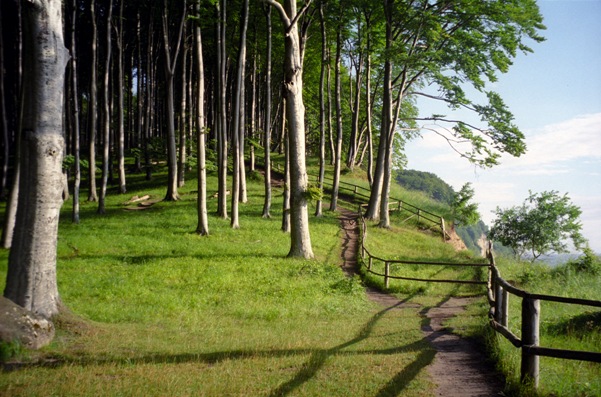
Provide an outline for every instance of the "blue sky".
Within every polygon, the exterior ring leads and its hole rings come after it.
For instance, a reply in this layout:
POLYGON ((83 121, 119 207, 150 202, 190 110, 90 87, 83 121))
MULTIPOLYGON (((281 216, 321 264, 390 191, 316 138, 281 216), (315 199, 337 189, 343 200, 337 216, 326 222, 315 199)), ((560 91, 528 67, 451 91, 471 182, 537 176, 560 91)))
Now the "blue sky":
MULTIPOLYGON (((518 56, 507 74, 503 75, 491 88, 500 93, 515 117, 515 124, 525 133, 528 152, 517 159, 507 155, 501 158, 501 164, 491 169, 476 169, 450 149, 447 143, 433 132, 424 131, 422 136, 407 144, 408 168, 435 173, 458 191, 464 183, 471 181, 483 220, 490 225, 494 218, 493 210, 497 207, 506 208, 521 204, 528 195, 529 190, 536 192, 555 190, 562 194, 567 193, 571 200, 582 209, 581 219, 585 236, 594 250, 601 251, 601 0, 538 0, 547 30, 543 34, 547 40, 542 43, 531 43, 535 53, 518 56)), ((423 115, 433 114, 427 104, 423 108, 423 115)))

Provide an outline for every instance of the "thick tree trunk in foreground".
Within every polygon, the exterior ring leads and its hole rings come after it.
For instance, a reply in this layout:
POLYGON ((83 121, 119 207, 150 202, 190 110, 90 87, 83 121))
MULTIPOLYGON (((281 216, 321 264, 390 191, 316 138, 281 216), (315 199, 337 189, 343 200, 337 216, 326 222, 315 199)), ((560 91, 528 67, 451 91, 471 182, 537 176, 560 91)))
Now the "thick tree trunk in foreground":
POLYGON ((303 88, 301 53, 300 41, 296 22, 298 17, 295 0, 285 0, 285 7, 273 0, 265 0, 278 10, 286 33, 285 45, 284 88, 286 99, 286 110, 287 114, 290 170, 290 198, 291 246, 288 256, 292 257, 313 258, 313 254, 309 229, 307 190, 308 182, 305 159, 305 126, 304 121, 305 111, 302 92, 303 88))
POLYGON ((64 46, 61 10, 62 6, 60 0, 38 0, 25 3, 24 14, 25 25, 24 48, 26 74, 29 78, 24 81, 24 111, 22 156, 20 186, 15 232, 9 258, 5 296, 21 306, 46 317, 56 315, 59 310, 59 297, 56 279, 56 265, 57 237, 60 208, 62 204, 63 182, 62 167, 64 140, 62 115, 63 109, 64 70, 68 59, 68 53, 64 46))

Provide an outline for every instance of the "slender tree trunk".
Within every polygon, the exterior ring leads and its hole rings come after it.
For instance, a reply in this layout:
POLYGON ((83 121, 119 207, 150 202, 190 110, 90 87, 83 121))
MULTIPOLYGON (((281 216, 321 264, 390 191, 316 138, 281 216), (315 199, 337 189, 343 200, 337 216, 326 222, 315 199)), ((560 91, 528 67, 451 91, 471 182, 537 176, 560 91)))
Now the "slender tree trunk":
MULTIPOLYGON (((319 169, 318 186, 323 192, 325 172, 325 144, 326 124, 325 91, 326 65, 328 61, 327 56, 327 37, 325 20, 323 6, 323 2, 320 2, 320 6, 319 10, 320 14, 322 44, 322 58, 320 76, 320 93, 319 97, 320 109, 320 135, 319 158, 319 169)), ((322 200, 317 200, 315 216, 322 216, 322 200)))
POLYGON ((17 1, 18 23, 18 29, 17 46, 18 50, 17 71, 17 101, 18 107, 17 124, 15 134, 15 153, 13 177, 10 193, 7 200, 4 223, 2 233, 0 246, 7 249, 11 247, 16 219, 19 191, 21 148, 21 136, 23 117, 23 92, 22 94, 23 58, 22 4, 23 3, 17 1))
POLYGON ((226 40, 227 0, 221 0, 221 4, 218 4, 218 9, 220 16, 217 30, 218 78, 217 80, 219 92, 218 117, 218 132, 217 136, 218 152, 218 206, 217 215, 223 219, 227 219, 227 178, 228 160, 227 153, 228 149, 227 128, 227 88, 226 65, 227 61, 226 46, 226 40))
POLYGON ((112 0, 109 1, 106 24, 106 53, 103 88, 104 92, 103 103, 104 107, 103 136, 102 178, 101 183, 101 188, 99 200, 98 213, 103 215, 105 212, 105 203, 109 171, 110 151, 110 145, 111 141, 110 136, 110 125, 111 121, 110 102, 109 77, 111 68, 112 42, 111 31, 112 9, 112 0))
POLYGON ((176 47, 172 55, 169 33, 168 14, 168 5, 167 0, 164 0, 164 7, 162 17, 163 34, 165 55, 165 63, 164 67, 165 73, 167 96, 167 125, 168 129, 167 150, 168 175, 167 190, 165 201, 175 201, 179 200, 178 190, 178 173, 177 154, 174 119, 175 114, 174 97, 174 77, 180 48, 182 40, 183 30, 186 18, 186 7, 184 3, 183 7, 182 16, 179 25, 179 32, 176 38, 176 47))
POLYGON ((284 186, 282 206, 282 225, 281 230, 286 233, 291 232, 290 217, 290 160, 289 141, 286 126, 286 98, 283 96, 282 101, 284 102, 282 107, 281 132, 284 155, 284 186))
POLYGON ((272 95, 271 81, 272 45, 272 31, 271 8, 269 5, 266 10, 267 39, 266 50, 266 78, 265 89, 266 93, 265 102, 264 152, 265 194, 263 210, 262 214, 263 218, 270 218, 271 202, 272 198, 271 179, 271 117, 272 95))
POLYGON ((60 302, 56 278, 56 257, 59 214, 62 203, 62 166, 64 139, 62 114, 63 110, 64 71, 68 60, 68 52, 64 46, 62 20, 62 5, 60 0, 41 0, 34 5, 26 2, 24 10, 25 32, 24 41, 26 74, 28 78, 24 83, 23 154, 22 159, 18 209, 13 242, 9 256, 6 286, 4 296, 27 309, 49 318, 58 313, 60 302))
POLYGON ((233 117, 233 131, 232 129, 234 162, 233 171, 233 179, 231 195, 231 227, 238 230, 239 226, 238 205, 241 198, 241 191, 244 168, 243 167, 244 155, 243 148, 245 111, 244 100, 244 94, 246 55, 246 36, 248 21, 248 0, 244 0, 242 8, 241 21, 241 29, 239 45, 238 67, 236 77, 236 84, 234 100, 233 117))
POLYGON ((367 173, 368 180, 370 187, 373 185, 373 149, 372 114, 371 91, 371 31, 370 18, 366 16, 366 20, 368 35, 367 40, 366 63, 366 94, 365 98, 366 102, 366 115, 367 137, 368 162, 367 173))
MULTIPOLYGON (((145 76, 142 70, 142 60, 141 29, 141 19, 140 10, 138 7, 137 14, 137 21, 136 32, 138 44, 137 49, 137 57, 136 61, 137 73, 137 79, 136 83, 137 87, 136 91, 137 99, 137 119, 136 132, 137 138, 135 148, 137 149, 137 153, 135 157, 135 163, 136 171, 139 172, 142 170, 142 144, 145 140, 144 138, 145 134, 144 132, 145 126, 144 122, 145 118, 144 107, 146 85, 145 87, 144 80, 145 76)), ((149 34, 148 40, 152 42, 152 35, 149 34)))
MULTIPOLYGON (((8 128, 8 122, 6 104, 6 95, 4 81, 4 75, 2 72, 0 75, 0 127, 2 130, 2 162, 0 165, 0 201, 5 198, 8 186, 8 175, 10 151, 10 142, 8 128)), ((0 71, 5 70, 4 59, 4 50, 2 28, 2 19, 1 6, 0 8, 0 71)))
MULTIPOLYGON (((126 193, 125 155, 125 137, 124 114, 125 109, 124 104, 124 84, 123 47, 123 19, 124 1, 121 1, 119 11, 119 28, 117 34, 117 41, 116 41, 118 50, 117 63, 118 81, 116 87, 118 94, 118 136, 117 140, 118 148, 118 164, 119 186, 119 192, 122 194, 126 193)), ((130 111, 130 119, 132 114, 130 111)))
POLYGON ((186 126, 187 114, 187 103, 186 99, 187 93, 187 86, 192 83, 187 81, 187 57, 189 49, 186 36, 187 26, 185 22, 183 34, 184 40, 183 46, 184 46, 182 57, 181 88, 180 116, 179 139, 179 154, 178 177, 178 187, 183 187, 185 183, 185 178, 187 158, 187 130, 186 126))
POLYGON ((71 45, 71 77, 73 116, 72 124, 73 128, 74 175, 73 205, 72 216, 72 222, 78 224, 80 220, 80 192, 81 178, 80 155, 80 138, 79 115, 78 87, 77 80, 77 63, 76 38, 77 4, 77 0, 73 0, 72 5, 71 45))
POLYGON ((92 25, 92 48, 91 57, 90 96, 88 110, 89 123, 88 146, 89 150, 88 179, 89 186, 88 199, 89 203, 98 201, 96 182, 96 145, 97 123, 97 47, 97 25, 95 7, 95 0, 91 0, 90 5, 90 13, 92 25))
MULTIPOLYGON (((196 63, 197 71, 198 87, 196 121, 197 121, 197 154, 198 158, 197 163, 198 195, 197 204, 198 222, 196 232, 202 236, 209 235, 208 217, 207 210, 206 175, 206 133, 204 111, 205 94, 204 79, 204 63, 202 51, 202 42, 200 24, 196 20, 195 25, 196 63)), ((199 4, 195 3, 195 9, 197 16, 199 13, 199 4)))
MULTIPOLYGON (((349 169, 353 170, 355 165, 356 158, 358 153, 359 139, 358 140, 360 126, 359 125, 359 119, 360 113, 362 77, 364 60, 362 47, 360 42, 359 47, 359 57, 358 64, 355 69, 355 88, 352 112, 351 134, 350 138, 346 164, 349 169)), ((359 37, 361 37, 361 32, 359 32, 359 37)))
POLYGON ((337 34, 335 69, 335 87, 336 125, 336 140, 334 169, 332 193, 331 197, 330 210, 334 212, 337 208, 337 203, 339 191, 340 177, 342 158, 342 145, 343 137, 342 120, 341 97, 341 56, 342 38, 340 25, 337 34))

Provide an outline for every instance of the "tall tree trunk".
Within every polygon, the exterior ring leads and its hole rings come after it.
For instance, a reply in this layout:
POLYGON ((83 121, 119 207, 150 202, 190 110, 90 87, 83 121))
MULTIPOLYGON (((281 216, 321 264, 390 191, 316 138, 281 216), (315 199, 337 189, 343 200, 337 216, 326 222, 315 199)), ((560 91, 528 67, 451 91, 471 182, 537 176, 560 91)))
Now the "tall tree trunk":
POLYGON ((262 217, 265 218, 270 218, 271 202, 272 198, 271 181, 271 117, 272 95, 271 81, 272 47, 272 30, 271 7, 267 5, 266 14, 267 35, 266 54, 266 76, 265 89, 266 93, 265 100, 264 142, 264 169, 265 175, 264 179, 265 183, 265 194, 262 217))
MULTIPOLYGON (((202 49, 202 42, 200 24, 196 20, 195 25, 196 63, 197 71, 198 87, 196 120, 197 122, 197 168, 198 190, 197 208, 198 220, 196 231, 200 235, 204 236, 209 234, 207 207, 206 178, 206 133, 204 111, 205 94, 204 79, 204 64, 202 49)), ((195 3, 195 9, 197 16, 199 12, 199 4, 195 3)))
POLYGON ((150 140, 152 136, 152 130, 154 127, 154 112, 156 77, 156 62, 154 62, 154 25, 151 10, 148 25, 149 30, 148 32, 146 76, 145 75, 146 97, 145 120, 146 120, 143 139, 143 147, 146 176, 146 180, 151 180, 152 176, 152 160, 150 154, 150 140))
POLYGON ((174 118, 175 114, 174 97, 174 77, 180 48, 182 40, 183 30, 186 18, 186 6, 184 3, 181 19, 179 23, 179 31, 176 38, 175 51, 171 54, 171 46, 169 34, 168 11, 168 1, 164 0, 163 7, 162 21, 165 56, 165 63, 164 67, 166 79, 167 101, 167 125, 168 129, 167 150, 168 175, 167 190, 165 201, 175 201, 179 200, 177 179, 178 175, 177 153, 174 118))
POLYGON ((187 58, 189 48, 186 36, 187 26, 187 22, 184 25, 183 38, 184 36, 183 43, 182 63, 181 82, 181 92, 179 134, 179 153, 178 176, 178 187, 184 186, 185 182, 185 178, 187 158, 187 129, 186 124, 188 111, 186 98, 187 94, 187 86, 192 83, 187 81, 187 58))
MULTIPOLYGON (((6 104, 6 95, 4 81, 4 72, 0 76, 0 127, 2 130, 2 162, 0 165, 0 201, 5 198, 8 186, 8 175, 10 151, 10 143, 8 127, 8 122, 6 104)), ((5 70, 4 59, 4 43, 2 31, 2 19, 1 6, 0 8, 0 71, 5 70)))
POLYGON ((365 17, 366 21, 367 37, 366 64, 366 98, 365 96, 366 104, 366 115, 367 137, 368 163, 367 172, 368 181, 371 188, 373 184, 373 155, 372 114, 371 91, 371 19, 366 13, 365 17))
POLYGON ((63 110, 64 71, 68 60, 68 53, 64 45, 61 9, 62 5, 60 0, 40 0, 35 4, 25 3, 24 13, 25 29, 24 44, 26 60, 25 66, 28 78, 24 83, 23 154, 22 159, 18 210, 13 242, 9 257, 5 297, 25 308, 47 317, 58 314, 60 301, 56 278, 56 260, 58 225, 62 196, 62 166, 64 139, 62 118, 63 110))
MULTIPOLYGON (((117 139, 118 157, 119 193, 123 194, 126 193, 125 155, 125 137, 124 114, 125 110, 124 103, 124 87, 123 44, 123 19, 124 1, 121 1, 119 11, 119 18, 117 36, 117 40, 116 40, 118 52, 117 61, 117 71, 118 73, 116 86, 118 98, 118 121, 118 135, 117 139)), ((129 117, 131 120, 131 111, 129 117)), ((128 85, 132 83, 129 81, 128 85)))
POLYGON ((237 229, 240 227, 239 222, 238 205, 241 197, 241 182, 243 178, 243 169, 244 154, 243 149, 245 109, 244 102, 244 94, 246 55, 246 36, 248 21, 248 0, 244 0, 241 17, 241 29, 239 45, 238 67, 236 77, 236 83, 234 99, 233 118, 233 131, 232 129, 234 162, 233 169, 233 179, 231 195, 231 227, 237 229))
POLYGON ((286 98, 282 97, 283 104, 282 108, 281 129, 282 143, 284 155, 284 187, 282 205, 282 225, 281 230, 286 233, 291 232, 290 217, 290 206, 291 202, 290 197, 290 155, 288 133, 286 127, 286 98))
POLYGON ((89 123, 88 146, 89 150, 88 179, 89 186, 88 201, 93 202, 98 201, 96 182, 96 146, 97 124, 97 36, 97 25, 95 7, 95 0, 90 1, 90 14, 92 25, 92 47, 91 58, 90 95, 88 110, 89 123))
POLYGON ((331 197, 330 210, 334 212, 337 208, 337 203, 339 191, 340 177, 342 158, 342 148, 343 134, 342 121, 341 98, 341 59, 342 37, 340 25, 337 34, 336 50, 335 71, 335 95, 336 117, 336 144, 335 148, 333 184, 331 197))
MULTIPOLYGON (((361 40, 358 45, 359 59, 355 68, 355 78, 354 97, 352 109, 351 136, 350 137, 346 164, 349 169, 353 170, 358 152, 360 127, 359 122, 361 98, 361 93, 363 69, 364 60, 363 51, 361 47, 361 40)), ((361 31, 359 31, 357 36, 361 37, 361 31)), ((358 21, 357 25, 360 26, 360 22, 358 21)))
MULTIPOLYGON (((390 56, 387 56, 384 61, 383 95, 382 104, 382 112, 378 152, 368 207, 365 216, 368 219, 376 220, 382 217, 381 211, 382 205, 381 201, 384 184, 384 178, 389 159, 386 154, 389 146, 392 144, 389 140, 390 130, 395 131, 392 125, 392 66, 390 56)), ((392 32, 392 0, 385 0, 384 5, 387 21, 385 35, 385 54, 389 54, 392 50, 393 35, 392 32)))
POLYGON ((217 215, 223 219, 227 219, 227 180, 228 160, 227 153, 228 149, 227 128, 227 86, 226 65, 227 61, 226 44, 227 0, 223 0, 217 4, 220 17, 218 22, 217 31, 217 39, 218 77, 217 82, 219 91, 218 112, 218 131, 217 135, 218 155, 218 206, 217 215))
POLYGON ((79 114, 78 88, 77 81, 77 62, 76 39, 77 4, 77 0, 72 0, 71 48, 71 77, 73 116, 72 124, 73 132, 74 171, 73 209, 72 210, 72 222, 78 224, 80 220, 80 192, 81 178, 80 155, 80 137, 79 114))
POLYGON ((291 203, 290 207, 291 237, 291 246, 288 256, 293 257, 310 258, 314 256, 311 244, 311 239, 309 229, 308 204, 307 194, 308 180, 305 159, 305 126, 304 122, 305 112, 303 100, 303 85, 300 41, 296 22, 308 4, 297 14, 296 0, 285 0, 285 5, 283 6, 274 0, 263 0, 275 7, 278 11, 286 33, 285 37, 284 86, 286 100, 288 128, 288 137, 290 156, 290 185, 291 203))
POLYGON ((104 92, 103 101, 104 114, 103 129, 103 146, 102 169, 101 189, 99 198, 98 213, 105 214, 105 205, 107 186, 109 173, 110 149, 111 140, 110 135, 111 128, 110 127, 111 120, 109 79, 111 68, 112 42, 111 28, 112 18, 112 0, 109 1, 106 24, 106 54, 104 74, 103 87, 104 92))
POLYGON ((22 94, 23 58, 22 3, 17 1, 18 25, 18 30, 17 45, 18 51, 17 58, 17 103, 18 107, 17 122, 15 134, 15 153, 13 177, 10 193, 7 200, 4 223, 2 231, 0 246, 7 249, 11 247, 14 233, 14 228, 16 221, 16 217, 18 202, 20 174, 21 144, 21 136, 23 116, 23 96, 22 94))
MULTIPOLYGON (((319 170, 318 185, 319 189, 323 191, 325 172, 325 152, 326 124, 325 93, 326 63, 328 63, 327 52, 327 37, 325 20, 323 6, 323 2, 320 2, 319 10, 320 14, 321 35, 322 41, 322 58, 320 76, 320 92, 319 96, 320 110, 320 133, 319 156, 319 170)), ((315 216, 322 216, 322 200, 317 200, 315 216)))
MULTIPOLYGON (((142 169, 142 143, 144 140, 144 130, 145 126, 144 121, 145 120, 144 113, 145 92, 146 88, 144 81, 144 74, 142 71, 142 60, 141 29, 141 19, 140 10, 138 7, 137 14, 137 19, 136 32, 138 44, 137 49, 137 53, 136 66, 137 70, 136 89, 137 103, 136 110, 137 114, 136 135, 137 137, 135 147, 137 151, 135 158, 135 164, 136 172, 140 172, 142 169)), ((148 34, 148 40, 152 42, 152 35, 148 34)))

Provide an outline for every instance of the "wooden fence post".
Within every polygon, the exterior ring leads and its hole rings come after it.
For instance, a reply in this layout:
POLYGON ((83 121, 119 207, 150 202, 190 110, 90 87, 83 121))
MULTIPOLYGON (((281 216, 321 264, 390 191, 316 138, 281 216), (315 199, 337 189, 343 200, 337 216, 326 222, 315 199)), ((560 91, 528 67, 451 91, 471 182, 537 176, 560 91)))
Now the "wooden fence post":
POLYGON ((390 264, 389 262, 385 262, 385 288, 388 289, 389 287, 389 282, 390 268, 390 264))
POLYGON ((440 217, 441 224, 441 228, 443 241, 446 241, 446 229, 445 222, 443 217, 440 217))
POLYGON ((502 312, 504 295, 502 286, 497 282, 499 281, 495 280, 494 287, 495 308, 495 312, 494 317, 495 317, 495 321, 499 323, 502 323, 502 312))
POLYGON ((503 288, 502 292, 502 296, 501 315, 501 321, 500 321, 503 326, 508 327, 509 304, 509 292, 503 288))
POLYGON ((528 296, 524 296, 522 303, 522 348, 521 371, 521 379, 522 383, 531 383, 534 389, 538 389, 539 373, 539 358, 537 355, 530 353, 529 346, 538 346, 539 342, 539 333, 540 301, 537 299, 533 299, 528 296))

